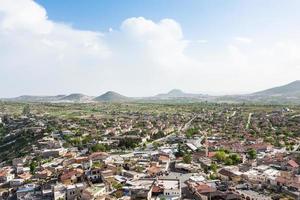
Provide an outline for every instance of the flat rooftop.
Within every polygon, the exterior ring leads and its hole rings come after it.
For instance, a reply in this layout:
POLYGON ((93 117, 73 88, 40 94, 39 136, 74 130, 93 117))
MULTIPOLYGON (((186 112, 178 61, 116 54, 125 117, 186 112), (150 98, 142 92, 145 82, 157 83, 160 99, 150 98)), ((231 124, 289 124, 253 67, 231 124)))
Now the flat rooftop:
POLYGON ((180 183, 178 179, 158 179, 157 184, 160 186, 164 187, 164 189, 176 189, 180 188, 180 183))

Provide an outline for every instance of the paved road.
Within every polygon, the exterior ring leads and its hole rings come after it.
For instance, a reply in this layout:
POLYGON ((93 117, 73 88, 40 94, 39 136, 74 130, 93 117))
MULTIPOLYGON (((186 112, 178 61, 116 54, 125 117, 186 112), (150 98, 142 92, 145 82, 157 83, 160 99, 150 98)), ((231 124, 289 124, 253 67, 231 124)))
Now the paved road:
POLYGON ((248 130, 251 122, 251 118, 253 114, 254 113, 249 113, 247 122, 246 126, 246 130, 247 128, 248 130))

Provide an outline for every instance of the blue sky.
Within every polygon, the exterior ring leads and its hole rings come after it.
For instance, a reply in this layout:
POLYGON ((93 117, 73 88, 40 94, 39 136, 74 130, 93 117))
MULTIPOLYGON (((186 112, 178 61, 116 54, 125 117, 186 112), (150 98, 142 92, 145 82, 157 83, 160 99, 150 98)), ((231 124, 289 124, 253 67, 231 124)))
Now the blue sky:
POLYGON ((98 95, 108 90, 114 90, 129 96, 147 96, 177 88, 190 92, 198 92, 212 94, 228 94, 247 93, 287 83, 300 78, 300 0, 253 0, 249 1, 237 0, 144 0, 117 0, 35 0, 1 0, 0 5, 0 80, 1 97, 16 96, 24 94, 62 94, 76 92, 98 95), (10 90, 5 89, 8 85, 12 86, 10 90))
POLYGON ((253 35, 261 33, 273 31, 273 34, 285 34, 286 30, 300 25, 300 15, 299 10, 300 2, 296 0, 291 0, 287 1, 283 0, 253 0, 249 1, 233 0, 217 0, 213 1, 197 0, 150 0, 146 1, 134 0, 118 1, 120 0, 78 0, 75 4, 73 0, 37 0, 37 2, 45 7, 50 19, 70 24, 76 28, 98 31, 106 31, 110 28, 118 29, 123 20, 132 17, 142 17, 156 21, 166 18, 170 18, 176 20, 182 27, 185 36, 192 39, 199 39, 199 37, 208 38, 213 38, 221 40, 226 37, 230 37, 233 35, 253 35))

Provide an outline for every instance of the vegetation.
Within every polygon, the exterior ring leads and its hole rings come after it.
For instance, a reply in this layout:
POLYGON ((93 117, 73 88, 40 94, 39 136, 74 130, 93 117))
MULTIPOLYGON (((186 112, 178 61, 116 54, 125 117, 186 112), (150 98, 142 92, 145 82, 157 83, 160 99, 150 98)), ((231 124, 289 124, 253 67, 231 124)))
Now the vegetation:
POLYGON ((30 170, 31 174, 35 174, 36 169, 38 165, 39 164, 35 161, 32 161, 30 164, 30 170))
POLYGON ((217 171, 218 167, 216 163, 212 163, 210 166, 210 170, 212 170, 215 174, 217 171))
POLYGON ((223 150, 220 150, 216 152, 215 156, 214 156, 217 161, 225 164, 226 165, 235 165, 240 163, 241 161, 241 159, 239 155, 234 153, 229 153, 223 150))
POLYGON ((179 143, 177 147, 177 152, 174 154, 178 157, 182 157, 184 154, 184 150, 182 146, 183 145, 179 143))
POLYGON ((92 152, 105 152, 109 150, 109 146, 104 144, 95 144, 95 145, 91 147, 92 152))
POLYGON ((255 159, 257 157, 257 153, 255 149, 252 149, 248 150, 247 154, 250 159, 255 159))
POLYGON ((191 138, 200 131, 199 130, 198 128, 191 128, 186 131, 186 136, 187 138, 191 138))
POLYGON ((141 143, 141 139, 139 138, 140 139, 132 138, 123 138, 125 139, 121 139, 119 143, 119 147, 125 149, 132 149, 136 147, 141 143))
POLYGON ((185 154, 183 157, 183 162, 187 164, 190 164, 192 160, 192 158, 191 154, 185 154))
POLYGON ((23 109, 22 114, 25 115, 29 115, 30 113, 30 105, 28 104, 26 104, 23 109))

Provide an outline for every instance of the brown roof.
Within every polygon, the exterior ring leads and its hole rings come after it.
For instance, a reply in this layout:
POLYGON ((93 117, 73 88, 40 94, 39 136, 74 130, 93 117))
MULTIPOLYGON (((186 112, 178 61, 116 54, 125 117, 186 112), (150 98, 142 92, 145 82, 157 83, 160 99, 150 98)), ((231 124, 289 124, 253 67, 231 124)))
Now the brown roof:
POLYGON ((229 170, 228 169, 222 168, 218 173, 224 176, 231 177, 236 177, 239 176, 229 170))
POLYGON ((280 183, 284 184, 288 182, 288 180, 286 178, 282 177, 277 177, 275 180, 279 183, 280 183))
POLYGON ((206 184, 200 183, 195 187, 198 192, 201 193, 208 193, 215 192, 216 190, 216 189, 206 184))
POLYGON ((161 171, 159 167, 154 166, 150 166, 152 167, 149 167, 147 171, 149 175, 150 174, 156 174, 160 172, 161 171))
POLYGON ((83 170, 77 169, 69 171, 68 171, 62 174, 60 178, 61 178, 62 181, 69 179, 75 175, 81 175, 83 174, 83 170))
POLYGON ((76 159, 75 157, 75 162, 78 163, 86 162, 90 159, 87 157, 77 157, 76 159))
POLYGON ((208 157, 210 158, 215 157, 213 156, 217 153, 215 152, 208 152, 208 157))
POLYGON ((6 170, 2 170, 1 172, 0 170, 0 177, 2 177, 7 176, 8 172, 6 170))
POLYGON ((163 189, 158 186, 154 185, 152 191, 154 193, 158 193, 163 192, 163 189))
POLYGON ((110 155, 108 153, 104 152, 94 152, 96 153, 92 153, 89 157, 89 159, 93 159, 91 160, 96 159, 104 159, 108 157, 110 155))
POLYGON ((169 157, 164 155, 160 155, 159 158, 160 161, 168 161, 169 159, 169 157))
POLYGON ((288 162, 288 166, 289 165, 294 168, 298 168, 300 166, 293 160, 289 160, 288 162))
POLYGON ((22 179, 26 180, 31 178, 33 176, 28 172, 20 174, 17 176, 20 177, 22 179))

